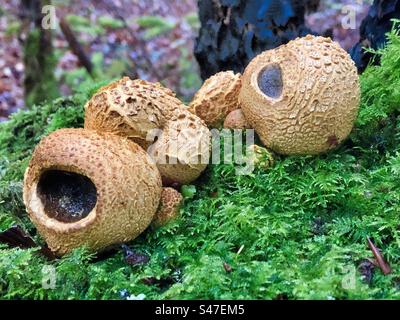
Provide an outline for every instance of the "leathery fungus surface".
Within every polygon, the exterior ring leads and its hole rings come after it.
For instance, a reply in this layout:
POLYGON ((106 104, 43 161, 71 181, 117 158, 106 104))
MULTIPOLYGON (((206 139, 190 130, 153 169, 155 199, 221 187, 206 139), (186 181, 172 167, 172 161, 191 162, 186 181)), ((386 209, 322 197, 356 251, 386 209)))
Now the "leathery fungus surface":
POLYGON ((161 178, 158 170, 144 150, 140 146, 125 138, 110 134, 106 134, 84 129, 61 129, 42 139, 35 149, 31 160, 25 173, 23 195, 25 204, 30 217, 40 233, 46 241, 50 249, 58 255, 63 255, 80 246, 85 245, 91 250, 96 251, 104 249, 110 245, 125 242, 135 238, 146 229, 153 219, 161 198, 161 178))
POLYGON ((190 111, 204 120, 208 127, 213 128, 219 128, 223 123, 227 115, 234 110, 239 109, 238 103, 238 99, 241 83, 241 74, 234 74, 233 71, 224 71, 216 74, 206 80, 193 99, 189 106, 190 111))
POLYGON ((241 109, 236 109, 228 114, 224 122, 224 128, 229 129, 240 129, 242 130, 246 129, 250 129, 250 127, 241 109))
POLYGON ((291 41, 285 45, 273 50, 266 51, 253 59, 247 67, 242 77, 242 85, 239 97, 239 103, 248 122, 257 132, 265 146, 280 154, 319 154, 334 148, 342 142, 350 133, 357 115, 360 101, 360 90, 358 74, 354 63, 347 52, 329 38, 309 36, 291 41))
POLYGON ((164 184, 169 185, 173 183, 184 184, 195 180, 207 166, 210 152, 210 132, 202 120, 190 112, 182 102, 176 98, 174 93, 158 83, 152 83, 142 80, 133 80, 125 77, 100 89, 87 103, 85 107, 85 128, 116 134, 130 139, 146 149, 156 163, 162 177, 164 184))
POLYGON ((170 187, 165 187, 162 191, 160 205, 159 209, 156 214, 153 220, 152 225, 155 227, 160 227, 165 225, 173 220, 178 216, 181 205, 183 201, 183 196, 176 190, 170 187))

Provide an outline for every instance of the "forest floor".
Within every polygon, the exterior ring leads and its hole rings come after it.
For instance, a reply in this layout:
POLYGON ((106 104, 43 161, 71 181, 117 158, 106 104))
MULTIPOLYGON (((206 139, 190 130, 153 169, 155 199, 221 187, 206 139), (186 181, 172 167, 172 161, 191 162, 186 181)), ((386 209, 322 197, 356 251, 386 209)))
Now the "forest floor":
MULTIPOLYGON (((58 17, 67 17, 89 57, 96 61, 107 78, 119 77, 122 73, 135 70, 137 76, 152 81, 161 81, 176 92, 184 100, 188 102, 201 84, 197 63, 192 53, 194 42, 198 29, 196 0, 185 0, 176 2, 151 0, 147 1, 132 1, 127 0, 109 1, 97 1, 95 7, 90 0, 78 1, 74 0, 64 1, 56 1, 52 3, 56 5, 58 17), (128 23, 128 28, 121 26, 118 16, 122 17, 128 23), (147 22, 143 17, 158 17, 161 19, 147 22)), ((23 89, 24 67, 22 59, 21 41, 24 37, 18 18, 20 0, 9 0, 4 3, 0 11, 0 121, 6 120, 9 114, 24 107, 24 94, 23 89)), ((366 15, 369 1, 342 0, 339 4, 332 0, 322 0, 318 13, 311 13, 307 18, 308 25, 317 32, 322 33, 329 29, 336 40, 340 42, 345 49, 349 49, 358 39, 358 27, 362 19, 366 15), (341 21, 343 7, 350 4, 354 6, 357 16, 357 29, 347 30, 342 28, 341 21)), ((71 53, 61 31, 57 29, 54 34, 54 45, 59 63, 56 70, 56 77, 60 85, 60 92, 63 96, 71 94, 83 78, 87 76, 80 66, 77 57, 71 53)))
MULTIPOLYGON (((135 259, 128 259, 125 248, 117 248, 105 256, 94 256, 81 247, 61 259, 53 259, 40 248, 45 243, 27 216, 22 198, 23 178, 34 148, 42 137, 58 129, 83 126, 83 105, 101 84, 87 81, 76 94, 14 113, 9 120, 0 124, 0 299, 329 299, 400 299, 400 234, 399 223, 400 201, 400 87, 400 32, 393 31, 389 36, 388 46, 380 51, 381 66, 370 66, 360 77, 362 95, 360 111, 352 133, 345 142, 329 153, 317 156, 280 156, 273 153, 274 165, 257 167, 250 175, 238 175, 235 164, 211 164, 193 185, 181 187, 184 203, 176 220, 159 229, 150 228, 128 244, 135 259), (43 285, 52 269, 56 275, 54 288, 43 285), (381 260, 375 257, 381 257, 391 269, 385 269, 381 260), (373 242, 375 252, 368 246, 368 238, 373 242)), ((84 26, 88 23, 73 16, 74 22, 84 26)), ((65 80, 77 79, 69 73, 65 80)))
POLYGON ((349 139, 335 150, 319 156, 289 157, 274 155, 274 166, 257 166, 249 175, 238 175, 236 164, 211 164, 194 185, 181 187, 184 202, 177 219, 159 229, 149 228, 137 238, 127 244, 131 253, 122 247, 102 256, 92 256, 81 247, 63 258, 54 260, 39 247, 45 243, 26 214, 22 198, 23 176, 34 148, 43 136, 59 128, 83 126, 83 105, 99 86, 92 84, 81 93, 15 113, 9 122, 0 123, 0 298, 5 299, 326 299, 400 299, 400 239, 399 222, 400 200, 400 94, 397 89, 400 85, 400 34, 392 33, 388 47, 384 49, 380 66, 371 66, 361 75, 362 101, 355 127, 349 139), (368 246, 368 238, 372 241, 376 255, 380 255, 387 262, 385 267, 368 246))

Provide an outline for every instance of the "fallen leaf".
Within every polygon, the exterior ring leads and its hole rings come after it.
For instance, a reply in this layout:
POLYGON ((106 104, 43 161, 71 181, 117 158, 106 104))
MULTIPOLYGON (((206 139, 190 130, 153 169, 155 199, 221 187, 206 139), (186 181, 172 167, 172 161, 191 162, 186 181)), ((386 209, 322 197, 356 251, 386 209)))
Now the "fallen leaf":
POLYGON ((363 281, 367 283, 368 284, 370 284, 372 280, 373 274, 374 268, 375 270, 376 265, 374 264, 375 260, 366 258, 368 259, 366 259, 362 260, 358 266, 358 269, 360 273, 362 276, 363 281))
POLYGON ((378 248, 374 245, 369 237, 367 237, 368 245, 371 250, 373 253, 379 267, 385 275, 391 273, 391 269, 382 256, 382 255, 378 248))
POLYGON ((132 250, 126 245, 122 245, 122 249, 124 250, 124 258, 126 262, 130 265, 137 265, 144 264, 148 263, 150 259, 147 255, 139 253, 136 252, 132 250))
MULTIPOLYGON (((31 236, 24 231, 21 226, 15 225, 0 233, 0 243, 4 243, 13 248, 18 247, 24 249, 39 247, 38 246, 31 236)), ((54 260, 56 257, 47 246, 41 246, 41 247, 39 252, 49 260, 54 260)))

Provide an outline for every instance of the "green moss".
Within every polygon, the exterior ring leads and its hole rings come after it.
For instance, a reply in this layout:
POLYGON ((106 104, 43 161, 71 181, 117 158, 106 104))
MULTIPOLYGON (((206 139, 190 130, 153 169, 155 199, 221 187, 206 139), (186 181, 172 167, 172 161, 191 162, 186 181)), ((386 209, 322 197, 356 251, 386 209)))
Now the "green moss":
POLYGON ((353 133, 352 138, 354 142, 365 147, 370 146, 384 148, 389 145, 393 145, 396 141, 399 130, 398 124, 400 93, 398 85, 400 81, 400 60, 398 57, 398 51, 400 47, 399 25, 400 21, 395 21, 393 31, 388 34, 388 46, 375 52, 373 52, 381 57, 381 66, 370 66, 363 74, 361 78, 362 100, 359 116, 356 123, 356 127, 353 133))
MULTIPOLYGON (((140 266, 130 266, 125 263, 121 251, 101 262, 90 262, 88 254, 82 249, 74 251, 71 255, 51 263, 47 262, 32 250, 9 249, 4 247, 0 251, 0 296, 4 298, 99 299, 118 299, 127 295, 145 294, 146 299, 166 298, 171 299, 209 298, 214 299, 274 299, 279 298, 300 299, 399 299, 400 255, 399 213, 400 209, 400 138, 398 134, 400 99, 395 88, 400 88, 400 72, 398 54, 400 47, 400 37, 393 32, 388 48, 382 51, 382 66, 369 68, 362 78, 362 108, 352 137, 338 149, 328 154, 316 157, 276 157, 274 167, 266 169, 258 168, 249 176, 238 176, 233 165, 211 165, 195 186, 185 187, 186 196, 180 219, 158 230, 148 230, 130 244, 133 248, 150 256, 150 263, 140 266), (357 265, 364 259, 373 256, 365 241, 368 235, 381 250, 394 271, 385 277, 379 269, 375 269, 371 283, 364 282, 357 265), (42 266, 52 264, 57 270, 57 287, 53 290, 42 289, 42 266), (225 262, 233 269, 227 273, 225 262)), ((94 90, 71 97, 57 100, 53 103, 15 114, 9 122, 0 125, 1 174, 0 195, 0 231, 17 222, 34 234, 34 229, 26 217, 21 199, 22 176, 33 148, 43 135, 58 128, 82 126, 83 103, 94 90)))

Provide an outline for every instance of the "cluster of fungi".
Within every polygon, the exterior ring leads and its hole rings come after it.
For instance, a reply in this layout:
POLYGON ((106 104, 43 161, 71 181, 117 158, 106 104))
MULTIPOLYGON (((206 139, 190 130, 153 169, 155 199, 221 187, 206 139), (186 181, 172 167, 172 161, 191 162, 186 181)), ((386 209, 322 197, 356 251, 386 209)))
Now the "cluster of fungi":
POLYGON ((358 112, 360 100, 360 87, 356 66, 347 52, 329 38, 308 35, 297 39, 275 49, 266 51, 255 57, 249 64, 242 75, 238 74, 233 77, 232 72, 221 72, 213 76, 213 83, 219 83, 218 78, 222 79, 220 87, 214 89, 206 82, 197 94, 192 102, 196 114, 212 127, 217 123, 214 119, 225 119, 224 127, 232 129, 254 128, 265 147, 279 154, 288 155, 312 155, 326 152, 336 147, 345 140, 351 131, 358 112), (205 101, 212 111, 213 118, 208 117, 203 110, 197 106, 205 101), (239 88, 235 85, 227 85, 224 80, 228 77, 232 78, 231 82, 240 83, 239 88), (227 107, 220 103, 223 99, 222 94, 229 97, 227 107))
POLYGON ((179 212, 182 196, 174 189, 167 186, 187 184, 196 179, 206 167, 209 154, 210 132, 202 120, 190 112, 175 96, 173 92, 156 83, 124 78, 102 88, 86 103, 84 129, 61 129, 52 133, 41 141, 35 149, 24 179, 24 201, 31 219, 48 244, 50 249, 59 255, 63 255, 84 244, 93 251, 100 251, 114 244, 126 242, 135 238, 151 224, 156 227, 162 226, 176 217, 179 212), (160 133, 151 139, 147 136, 152 129, 160 129, 160 133), (160 159, 169 159, 165 162, 157 161, 160 159))
MULTIPOLYGON (((265 147, 274 152, 284 155, 310 155, 326 152, 338 146, 351 132, 359 108, 360 90, 356 67, 347 53, 329 38, 307 36, 292 41, 276 49, 263 52, 251 61, 242 75, 229 71, 221 72, 207 79, 187 108, 173 92, 157 83, 124 78, 100 89, 85 105, 85 124, 83 129, 61 129, 44 138, 35 149, 24 179, 24 201, 31 219, 54 253, 62 255, 83 244, 93 251, 103 250, 111 245, 134 239, 151 224, 156 227, 164 225, 176 217, 183 197, 170 186, 187 184, 197 179, 207 166, 210 150, 210 129, 223 127, 233 129, 255 129, 265 147), (160 130, 158 134, 150 134, 153 130, 160 130)), ((252 156, 267 168, 273 164, 271 153, 262 151, 260 146, 252 146, 252 156)))

